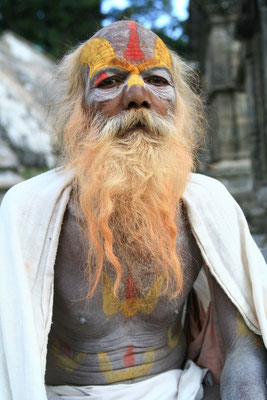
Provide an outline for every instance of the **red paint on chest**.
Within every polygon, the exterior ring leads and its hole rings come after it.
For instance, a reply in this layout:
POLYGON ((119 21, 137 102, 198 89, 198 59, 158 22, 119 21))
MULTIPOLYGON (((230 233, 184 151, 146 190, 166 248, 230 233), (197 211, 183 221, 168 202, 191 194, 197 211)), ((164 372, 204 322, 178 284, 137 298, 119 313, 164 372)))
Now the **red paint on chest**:
POLYGON ((68 343, 67 345, 67 343, 63 341, 62 344, 62 349, 65 354, 70 357, 71 357, 72 353, 72 351, 69 345, 68 343))
POLYGON ((127 368, 131 367, 135 365, 135 358, 133 352, 133 345, 129 345, 127 350, 125 352, 123 358, 123 362, 125 367, 127 368))
POLYGON ((131 299, 136 298, 136 287, 132 276, 130 275, 128 275, 126 279, 125 297, 127 299, 131 299))
POLYGON ((102 81, 107 78, 108 78, 108 75, 104 72, 103 72, 99 74, 93 86, 95 87, 96 86, 102 81))
POLYGON ((124 54, 124 56, 126 60, 135 61, 141 61, 145 59, 145 55, 144 54, 141 50, 139 44, 139 37, 135 23, 131 21, 131 22, 128 23, 130 31, 129 36, 129 40, 127 48, 124 54))

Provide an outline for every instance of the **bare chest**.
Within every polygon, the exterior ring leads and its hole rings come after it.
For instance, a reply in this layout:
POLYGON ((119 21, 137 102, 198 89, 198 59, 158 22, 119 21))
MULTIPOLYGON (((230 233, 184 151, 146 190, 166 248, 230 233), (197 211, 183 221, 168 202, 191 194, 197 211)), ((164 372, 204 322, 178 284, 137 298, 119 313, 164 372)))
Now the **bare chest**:
POLYGON ((168 321, 180 310, 189 293, 202 265, 202 259, 191 230, 184 209, 181 215, 178 228, 177 247, 182 260, 183 278, 183 289, 181 293, 176 299, 171 301, 165 296, 160 296, 163 282, 160 278, 148 283, 147 292, 140 297, 135 288, 135 284, 126 273, 123 275, 124 287, 122 295, 118 300, 112 293, 113 285, 112 272, 107 264, 102 274, 101 279, 96 291, 90 300, 85 299, 88 293, 86 264, 87 260, 88 244, 81 229, 77 223, 73 209, 70 205, 66 211, 62 228, 56 262, 55 273, 55 303, 60 308, 65 310, 64 315, 68 315, 76 332, 79 325, 84 325, 86 320, 92 327, 94 319, 102 320, 106 327, 113 323, 116 314, 120 314, 122 318, 128 318, 139 317, 152 323, 168 321))
POLYGON ((202 261, 185 214, 181 218, 177 243, 182 256, 184 281, 183 289, 179 297, 171 301, 165 296, 160 295, 162 283, 160 279, 152 282, 145 295, 141 296, 135 291, 133 282, 125 280, 125 296, 120 299, 115 298, 112 292, 113 284, 112 278, 107 267, 93 296, 89 301, 85 298, 88 292, 86 273, 86 258, 88 247, 71 207, 66 212, 62 229, 55 268, 55 283, 54 296, 53 323, 49 338, 47 366, 47 383, 52 384, 61 384, 66 381, 75 384, 105 384, 110 378, 112 383, 141 379, 151 375, 142 373, 145 364, 150 364, 149 374, 154 374, 181 366, 185 357, 186 347, 181 325, 182 311, 184 303, 198 274, 202 261), (117 377, 109 378, 105 375, 110 368, 116 370, 125 371, 125 365, 128 372, 123 372, 126 378, 117 377), (87 372, 87 377, 84 381, 84 367, 87 372), (153 363, 148 362, 148 358, 153 358, 153 363), (77 366, 76 357, 81 358, 77 366))

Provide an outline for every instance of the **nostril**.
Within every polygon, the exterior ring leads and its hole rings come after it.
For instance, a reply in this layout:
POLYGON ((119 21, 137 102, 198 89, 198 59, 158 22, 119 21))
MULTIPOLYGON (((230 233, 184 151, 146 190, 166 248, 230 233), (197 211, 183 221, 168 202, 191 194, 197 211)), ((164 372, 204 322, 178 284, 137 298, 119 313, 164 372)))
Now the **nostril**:
POLYGON ((137 104, 133 101, 131 101, 128 105, 128 109, 133 108, 137 108, 137 104))
POLYGON ((148 103, 145 101, 143 101, 141 105, 142 106, 145 108, 148 108, 146 109, 150 108, 148 103))
POLYGON ((151 108, 150 107, 149 103, 146 101, 144 101, 141 103, 133 101, 132 101, 128 103, 128 108, 127 106, 128 111, 130 109, 135 109, 142 108, 142 107, 147 109, 151 108))

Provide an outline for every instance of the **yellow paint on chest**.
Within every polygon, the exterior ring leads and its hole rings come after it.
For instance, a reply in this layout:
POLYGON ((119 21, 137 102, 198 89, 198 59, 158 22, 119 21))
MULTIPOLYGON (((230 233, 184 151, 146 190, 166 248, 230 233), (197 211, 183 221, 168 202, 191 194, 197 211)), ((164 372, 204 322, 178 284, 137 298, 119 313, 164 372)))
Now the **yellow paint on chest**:
POLYGON ((247 326, 241 314, 238 311, 237 318, 237 326, 236 324, 237 336, 240 337, 251 337, 253 340, 254 345, 258 347, 262 345, 262 342, 261 337, 253 333, 247 326))
POLYGON ((52 349, 51 353, 54 360, 56 364, 59 368, 63 369, 68 372, 71 372, 76 369, 82 364, 85 357, 85 353, 81 352, 78 352, 74 357, 73 355, 69 356, 67 355, 62 351, 60 342, 56 339, 53 339, 52 344, 52 349))
POLYGON ((179 321, 178 325, 174 330, 171 328, 169 328, 168 333, 168 344, 171 348, 175 348, 176 347, 181 346, 182 342, 182 335, 183 331, 181 323, 181 321, 179 321))
POLYGON ((120 302, 117 299, 113 294, 113 282, 106 273, 102 273, 102 284, 103 306, 103 310, 108 318, 109 317, 119 312, 123 313, 123 316, 127 318, 131 318, 135 316, 139 313, 143 315, 149 315, 153 310, 157 304, 160 296, 163 283, 163 278, 158 278, 154 283, 151 288, 148 292, 146 296, 141 298, 137 297, 128 299, 125 299, 120 302))
POLYGON ((150 371, 152 367, 154 360, 154 351, 146 351, 144 357, 144 364, 141 365, 123 369, 118 371, 112 369, 112 366, 107 354, 108 353, 98 353, 98 360, 100 368, 106 379, 107 383, 111 383, 123 381, 146 376, 150 371))

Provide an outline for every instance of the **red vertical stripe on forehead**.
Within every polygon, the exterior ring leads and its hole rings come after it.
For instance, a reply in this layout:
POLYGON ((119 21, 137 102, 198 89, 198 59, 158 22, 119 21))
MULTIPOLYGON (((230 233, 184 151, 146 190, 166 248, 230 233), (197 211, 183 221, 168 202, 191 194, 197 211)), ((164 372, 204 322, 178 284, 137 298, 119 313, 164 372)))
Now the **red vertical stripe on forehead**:
POLYGON ((141 50, 139 44, 139 36, 137 31, 136 24, 133 22, 128 22, 129 27, 130 31, 129 36, 129 40, 127 48, 124 54, 124 56, 126 60, 135 61, 141 61, 145 59, 145 55, 144 54, 141 50))
POLYGON ((93 86, 95 87, 96 86, 102 81, 107 78, 108 78, 108 76, 105 72, 101 72, 103 73, 100 73, 95 82, 93 86))

